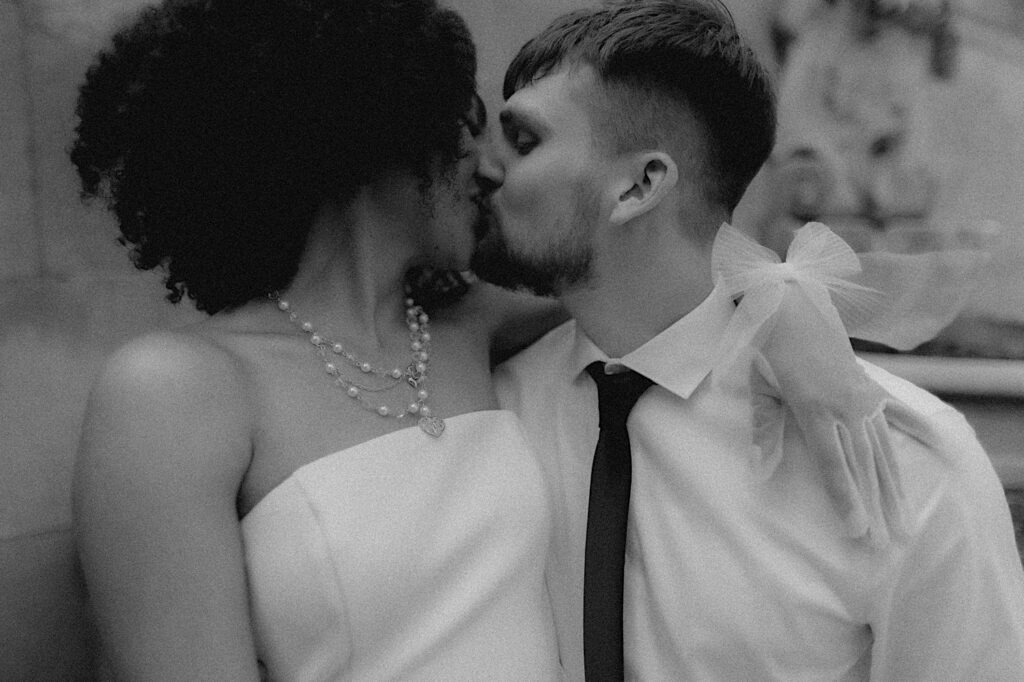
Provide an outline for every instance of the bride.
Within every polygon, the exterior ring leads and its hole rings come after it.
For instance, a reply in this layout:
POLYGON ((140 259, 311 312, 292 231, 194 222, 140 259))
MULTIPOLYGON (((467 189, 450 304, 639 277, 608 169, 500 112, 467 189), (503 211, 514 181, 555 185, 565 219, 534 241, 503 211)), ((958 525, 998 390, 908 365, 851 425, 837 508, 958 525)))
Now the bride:
POLYGON ((555 637, 543 575, 551 518, 544 480, 512 414, 498 409, 490 374, 495 344, 524 345, 562 315, 546 304, 494 305, 495 290, 454 279, 427 287, 408 272, 466 269, 478 234, 488 182, 476 147, 485 116, 475 89, 475 49, 463 21, 431 0, 301 1, 170 0, 145 11, 100 54, 82 84, 73 157, 86 196, 102 198, 113 212, 138 268, 164 267, 170 300, 189 299, 210 317, 190 328, 154 333, 128 343, 111 357, 91 394, 74 481, 75 527, 87 584, 111 670, 124 679, 308 680, 333 679, 551 679, 559 676, 555 637))

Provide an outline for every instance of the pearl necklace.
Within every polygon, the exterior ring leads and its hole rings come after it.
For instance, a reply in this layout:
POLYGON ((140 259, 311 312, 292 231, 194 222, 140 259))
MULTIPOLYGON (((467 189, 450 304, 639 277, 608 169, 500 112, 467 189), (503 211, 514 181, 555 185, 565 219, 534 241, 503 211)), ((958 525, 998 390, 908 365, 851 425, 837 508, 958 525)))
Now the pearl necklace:
POLYGON ((301 320, 288 301, 282 298, 278 292, 273 292, 268 297, 276 303, 278 309, 287 314, 290 322, 308 335, 310 343, 317 348, 326 371, 336 386, 366 409, 382 417, 403 420, 411 416, 418 417, 418 426, 431 437, 439 437, 446 427, 443 419, 434 415, 428 404, 429 392, 423 387, 429 370, 430 349, 429 317, 411 297, 405 299, 407 325, 410 339, 411 361, 404 370, 396 367, 390 369, 360 360, 340 342, 329 339, 317 331, 311 322, 301 320), (374 403, 365 394, 388 391, 399 385, 404 380, 415 393, 415 400, 402 409, 396 410, 383 403, 374 403), (339 359, 355 368, 368 380, 378 383, 365 383, 344 377, 338 364, 339 359))

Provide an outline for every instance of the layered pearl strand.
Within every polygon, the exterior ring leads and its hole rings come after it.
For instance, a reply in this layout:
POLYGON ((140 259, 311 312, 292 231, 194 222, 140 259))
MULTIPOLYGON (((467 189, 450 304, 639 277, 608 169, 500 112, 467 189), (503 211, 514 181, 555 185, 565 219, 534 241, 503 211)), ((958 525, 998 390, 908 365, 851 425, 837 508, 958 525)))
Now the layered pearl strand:
POLYGON ((329 339, 317 330, 311 322, 303 320, 293 311, 289 302, 275 292, 268 296, 281 311, 287 314, 289 321, 307 335, 310 343, 317 348, 327 375, 332 378, 335 385, 364 408, 382 417, 402 420, 418 416, 418 425, 426 434, 439 437, 446 427, 443 419, 434 415, 428 404, 430 393, 423 387, 429 371, 430 349, 429 317, 411 297, 405 298, 406 324, 409 331, 411 360, 404 370, 398 367, 387 368, 359 359, 339 341, 329 339), (414 400, 402 408, 396 409, 381 402, 375 402, 366 395, 393 390, 404 380, 414 392, 414 400), (344 377, 339 362, 355 367, 366 382, 344 377))

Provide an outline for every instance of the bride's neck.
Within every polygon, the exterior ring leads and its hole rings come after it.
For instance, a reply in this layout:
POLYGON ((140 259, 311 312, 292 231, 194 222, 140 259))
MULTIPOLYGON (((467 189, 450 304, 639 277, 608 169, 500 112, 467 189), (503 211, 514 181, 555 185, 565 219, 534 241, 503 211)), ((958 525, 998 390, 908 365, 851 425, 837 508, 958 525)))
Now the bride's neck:
POLYGON ((312 227, 295 277, 283 295, 289 299, 294 309, 324 325, 328 324, 347 337, 362 339, 370 349, 388 347, 396 329, 404 329, 404 274, 416 256, 416 245, 411 236, 409 223, 393 211, 380 211, 375 202, 357 199, 344 208, 326 206, 319 211, 312 227))

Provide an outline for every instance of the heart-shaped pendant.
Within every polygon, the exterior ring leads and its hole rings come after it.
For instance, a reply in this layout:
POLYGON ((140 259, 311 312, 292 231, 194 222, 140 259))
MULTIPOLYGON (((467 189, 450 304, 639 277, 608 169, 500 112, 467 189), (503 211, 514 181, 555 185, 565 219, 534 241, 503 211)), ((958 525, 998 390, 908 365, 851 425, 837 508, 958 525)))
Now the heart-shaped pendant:
POLYGON ((418 423, 420 428, 427 434, 435 438, 439 437, 445 431, 445 422, 439 417, 432 416, 428 417, 421 417, 418 423))

